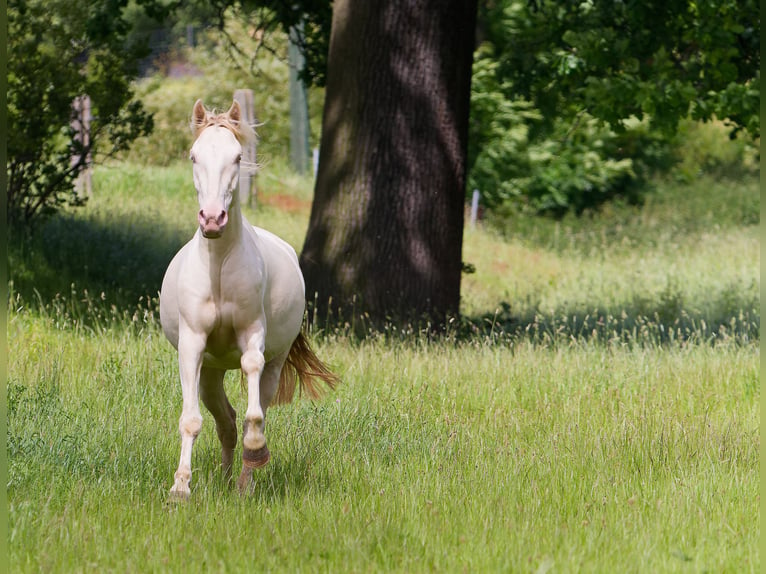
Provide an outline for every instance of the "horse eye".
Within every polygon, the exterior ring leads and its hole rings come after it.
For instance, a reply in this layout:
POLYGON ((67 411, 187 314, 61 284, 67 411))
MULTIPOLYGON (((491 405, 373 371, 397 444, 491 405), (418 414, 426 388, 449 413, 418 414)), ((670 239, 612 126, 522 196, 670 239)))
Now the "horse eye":
POLYGON ((196 159, 194 155, 195 154, 190 154, 189 159, 193 162, 191 163, 196 163, 196 159))
POLYGON ((242 154, 239 154, 237 157, 236 162, 239 163, 240 163, 242 158, 242 154))

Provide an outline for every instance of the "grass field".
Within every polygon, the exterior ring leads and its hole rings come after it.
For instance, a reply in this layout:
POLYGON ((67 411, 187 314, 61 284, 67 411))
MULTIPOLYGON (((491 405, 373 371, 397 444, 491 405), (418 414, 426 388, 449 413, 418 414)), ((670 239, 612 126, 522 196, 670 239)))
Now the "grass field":
MULTIPOLYGON (((208 415, 195 448, 191 500, 183 505, 167 504, 179 450, 177 424, 181 403, 175 353, 160 333, 153 299, 170 255, 194 231, 196 210, 188 165, 146 169, 124 164, 97 169, 94 198, 86 209, 54 219, 26 240, 10 242, 11 299, 9 304, 8 473, 10 571, 18 572, 420 571, 623 572, 672 571, 760 572, 759 192, 757 180, 736 183, 704 180, 688 185, 662 185, 642 208, 618 206, 584 220, 520 220, 465 230, 464 260, 477 270, 464 278, 463 322, 444 340, 434 341, 417 334, 352 339, 339 329, 314 334, 317 351, 344 379, 340 389, 315 404, 302 401, 269 411, 266 426, 273 462, 257 473, 254 494, 242 499, 221 480, 214 423, 208 415)), ((300 249, 310 206, 310 184, 273 165, 259 179, 259 205, 251 220, 280 234, 300 249)), ((234 407, 241 413, 246 402, 234 372, 226 383, 234 407)))

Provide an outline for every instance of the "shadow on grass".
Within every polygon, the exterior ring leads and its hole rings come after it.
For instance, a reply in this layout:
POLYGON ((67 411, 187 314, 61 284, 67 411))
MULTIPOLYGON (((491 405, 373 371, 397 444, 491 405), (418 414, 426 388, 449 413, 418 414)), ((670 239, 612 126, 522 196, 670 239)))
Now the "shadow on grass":
POLYGON ((680 292, 671 297, 661 296, 656 300, 638 299, 617 308, 594 307, 590 309, 558 309, 551 313, 533 312, 516 313, 508 302, 502 302, 496 312, 462 318, 459 329, 459 338, 479 338, 499 342, 523 339, 542 344, 577 342, 596 342, 627 345, 662 345, 670 343, 706 343, 733 342, 737 344, 750 344, 760 341, 760 305, 757 296, 751 297, 747 289, 738 289, 734 285, 700 306, 686 305, 680 292))
POLYGON ((354 342, 377 339, 393 342, 443 340, 464 343, 511 344, 521 340, 547 346, 577 342, 649 346, 682 343, 713 344, 727 342, 743 345, 757 343, 760 339, 760 300, 757 286, 732 283, 717 292, 708 293, 704 301, 687 301, 685 294, 671 285, 663 292, 654 296, 637 296, 621 305, 603 306, 596 301, 565 306, 546 312, 535 309, 516 310, 508 301, 499 303, 496 310, 452 319, 445 326, 435 326, 426 319, 406 322, 390 321, 380 326, 368 322, 364 316, 348 321, 338 321, 331 315, 321 320, 309 311, 309 330, 318 337, 339 337, 354 342))
MULTIPOLYGON (((13 284, 12 290, 26 306, 62 306, 69 317, 85 325, 95 324, 107 317, 131 315, 138 309, 155 310, 164 272, 175 253, 190 237, 194 230, 157 225, 152 219, 130 213, 118 221, 62 214, 52 218, 33 233, 11 233, 9 244, 9 274, 13 284)), ((449 338, 466 341, 479 339, 499 343, 523 339, 543 344, 572 341, 595 341, 631 344, 662 344, 674 342, 714 342, 731 339, 745 345, 760 340, 760 301, 756 286, 732 284, 717 293, 710 293, 706 301, 687 301, 681 291, 672 286, 654 298, 636 298, 618 307, 603 307, 597 302, 545 313, 534 310, 517 311, 510 302, 500 302, 497 310, 453 320, 444 330, 434 329, 433 325, 395 322, 376 328, 368 326, 363 317, 353 324, 333 322, 330 316, 321 321, 309 313, 310 327, 313 332, 343 335, 355 340, 382 336, 387 339, 404 340, 425 335, 429 338, 449 338)))
POLYGON ((132 313, 137 306, 154 306, 166 268, 173 256, 193 232, 158 226, 149 218, 143 219, 136 215, 128 215, 117 221, 104 221, 95 217, 85 218, 64 214, 55 216, 33 231, 12 232, 9 241, 9 276, 13 283, 12 291, 27 305, 47 305, 63 300, 86 322, 93 304, 122 313, 132 313))

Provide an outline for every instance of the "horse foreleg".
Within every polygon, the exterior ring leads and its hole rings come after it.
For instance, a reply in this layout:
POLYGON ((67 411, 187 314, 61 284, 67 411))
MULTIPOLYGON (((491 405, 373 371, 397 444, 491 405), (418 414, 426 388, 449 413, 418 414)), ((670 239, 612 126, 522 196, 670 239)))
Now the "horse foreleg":
POLYGON ((241 357, 241 368, 247 380, 248 402, 243 429, 243 468, 237 483, 238 489, 244 493, 249 486, 252 475, 253 469, 265 465, 270 458, 264 434, 264 413, 260 405, 259 394, 260 379, 265 365, 265 361, 262 348, 262 343, 259 336, 255 342, 250 344, 241 357))
POLYGON ((179 338, 178 349, 180 377, 181 381, 183 401, 182 413, 179 422, 179 429, 181 437, 181 451, 179 465, 174 477, 174 484, 170 491, 171 497, 178 499, 187 499, 190 494, 192 448, 195 440, 201 430, 202 418, 199 406, 199 381, 203 350, 205 345, 205 338, 193 333, 185 333, 181 331, 179 338))
MULTIPOLYGON (((245 492, 249 485, 254 469, 266 465, 269 461, 270 455, 264 434, 265 422, 265 414, 277 391, 281 370, 287 355, 284 353, 265 364, 258 382, 258 387, 248 387, 248 403, 253 406, 252 412, 256 415, 252 420, 252 424, 246 424, 245 435, 251 442, 243 450, 243 468, 238 481, 238 486, 241 492, 245 492)), ((243 443, 247 442, 243 438, 243 443)))
POLYGON ((222 469, 226 480, 230 479, 233 460, 233 453, 237 442, 236 413, 226 395, 223 383, 225 371, 217 369, 202 367, 200 375, 200 395, 203 402, 216 421, 216 429, 222 448, 222 469))

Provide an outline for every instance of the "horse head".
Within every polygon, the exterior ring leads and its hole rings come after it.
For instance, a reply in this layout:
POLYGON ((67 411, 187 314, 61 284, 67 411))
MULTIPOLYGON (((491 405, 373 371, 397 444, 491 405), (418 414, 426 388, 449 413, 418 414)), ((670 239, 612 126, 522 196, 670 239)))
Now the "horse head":
POLYGON ((191 125, 195 140, 190 152, 190 158, 193 163, 193 178, 199 201, 198 223, 203 236, 207 238, 217 238, 222 235, 229 218, 229 211, 236 196, 234 192, 237 186, 243 149, 241 144, 253 135, 252 128, 242 121, 242 114, 239 103, 235 101, 226 113, 216 114, 206 110, 201 100, 197 100, 193 107, 191 125))

